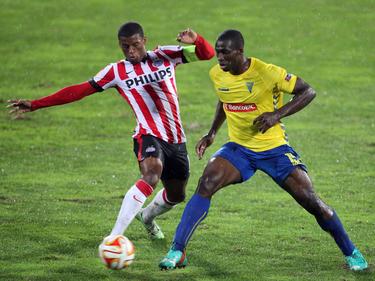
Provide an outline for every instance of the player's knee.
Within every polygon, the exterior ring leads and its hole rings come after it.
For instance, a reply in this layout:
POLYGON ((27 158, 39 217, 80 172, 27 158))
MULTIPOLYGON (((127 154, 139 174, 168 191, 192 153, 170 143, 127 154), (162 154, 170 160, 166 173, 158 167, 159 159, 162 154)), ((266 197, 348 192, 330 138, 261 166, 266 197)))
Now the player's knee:
POLYGON ((297 188, 298 192, 296 193, 295 194, 295 198, 298 202, 304 209, 310 213, 314 214, 317 204, 317 198, 314 193, 312 189, 308 189, 301 186, 302 187, 297 188))
POLYGON ((181 203, 181 202, 185 201, 186 195, 185 193, 181 193, 183 194, 179 194, 178 197, 175 202, 181 203))
POLYGON ((140 168, 142 176, 142 179, 154 188, 155 188, 160 179, 163 167, 160 159, 153 157, 148 157, 140 163, 140 168))
POLYGON ((318 199, 316 203, 317 206, 314 213, 315 217, 319 220, 329 220, 332 216, 334 212, 333 209, 323 202, 322 200, 318 199))
POLYGON ((197 189, 197 193, 204 197, 211 197, 215 192, 218 188, 219 184, 218 182, 214 180, 214 178, 208 175, 204 175, 200 178, 199 183, 197 189))
POLYGON ((175 194, 167 195, 167 197, 168 201, 174 205, 180 203, 184 201, 186 197, 185 193, 178 193, 180 194, 175 194))
POLYGON ((143 174, 142 178, 144 181, 154 188, 155 188, 160 179, 159 175, 155 173, 148 173, 144 175, 143 174))
POLYGON ((302 205, 307 211, 313 215, 318 218, 320 217, 324 218, 328 218, 332 216, 332 212, 330 208, 320 199, 314 191, 310 190, 306 191, 305 190, 302 201, 302 205))

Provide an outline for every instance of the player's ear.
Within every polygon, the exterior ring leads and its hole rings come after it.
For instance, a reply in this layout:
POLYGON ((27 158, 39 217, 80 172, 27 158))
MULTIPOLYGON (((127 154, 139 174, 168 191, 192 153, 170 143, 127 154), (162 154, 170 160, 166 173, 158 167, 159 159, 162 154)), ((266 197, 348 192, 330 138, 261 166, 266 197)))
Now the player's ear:
POLYGON ((143 43, 146 44, 147 43, 147 39, 148 39, 145 35, 143 38, 143 43))
POLYGON ((120 38, 118 38, 118 45, 120 48, 121 50, 122 48, 122 44, 120 38))

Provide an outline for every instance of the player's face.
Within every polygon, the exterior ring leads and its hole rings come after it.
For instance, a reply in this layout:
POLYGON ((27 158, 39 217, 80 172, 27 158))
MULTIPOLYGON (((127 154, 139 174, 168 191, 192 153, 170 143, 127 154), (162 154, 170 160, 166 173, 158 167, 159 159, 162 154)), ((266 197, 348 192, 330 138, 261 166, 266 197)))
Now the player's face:
POLYGON ((237 70, 240 65, 241 67, 242 61, 242 51, 234 48, 234 43, 230 40, 218 40, 215 45, 216 54, 218 62, 222 70, 225 71, 233 72, 233 70, 237 70))
POLYGON ((124 37, 120 36, 119 39, 119 44, 125 56, 128 61, 134 64, 141 62, 142 60, 146 55, 145 42, 146 44, 146 37, 143 37, 138 34, 135 34, 129 37, 124 37))

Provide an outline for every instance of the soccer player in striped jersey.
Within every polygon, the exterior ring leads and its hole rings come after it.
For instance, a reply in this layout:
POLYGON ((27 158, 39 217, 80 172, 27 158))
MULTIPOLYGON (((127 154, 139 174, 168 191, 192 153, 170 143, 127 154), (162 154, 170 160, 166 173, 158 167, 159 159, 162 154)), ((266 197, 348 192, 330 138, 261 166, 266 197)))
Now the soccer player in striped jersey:
POLYGON ((147 51, 145 46, 147 39, 140 24, 133 22, 128 22, 121 26, 118 32, 118 41, 125 58, 115 63, 109 64, 100 71, 89 81, 64 88, 49 96, 31 101, 27 100, 10 100, 8 107, 13 107, 12 114, 34 111, 41 108, 69 103, 79 100, 94 93, 103 91, 109 88, 115 88, 118 92, 130 106, 137 120, 137 125, 133 136, 134 142, 134 152, 139 162, 141 176, 125 194, 116 222, 110 235, 119 235, 124 233, 130 223, 136 216, 142 222, 152 239, 163 239, 164 235, 153 218, 170 210, 177 204, 183 201, 185 197, 185 189, 189 176, 189 162, 185 143, 186 139, 181 120, 176 81, 175 76, 175 68, 180 64, 201 60, 210 60, 214 55, 214 49, 203 37, 189 28, 179 33, 177 37, 178 41, 190 45, 186 46, 160 46, 151 51, 147 51), (144 202, 153 192, 160 179, 164 187, 156 195, 147 207, 142 209, 144 202))
POLYGON ((177 229, 171 249, 159 264, 159 268, 167 270, 178 267, 184 267, 187 263, 185 248, 195 229, 206 218, 210 205, 212 196, 221 188, 246 181, 258 170, 265 172, 282 188, 286 191, 308 212, 313 215, 321 228, 332 236, 345 257, 347 264, 351 270, 362 270, 367 268, 367 262, 349 238, 336 212, 319 198, 315 192, 306 167, 302 162, 298 154, 289 146, 283 126, 280 120, 299 111, 308 105, 314 98, 317 93, 302 79, 292 74, 287 73, 285 69, 262 61, 256 58, 244 56, 244 40, 241 33, 236 30, 227 30, 220 35, 215 46, 218 64, 211 69, 210 74, 219 100, 217 105, 216 112, 212 125, 207 135, 203 136, 196 146, 196 153, 200 159, 205 151, 213 142, 217 132, 226 119, 228 127, 229 142, 224 145, 214 154, 205 168, 195 193, 187 204, 177 229), (292 94, 294 99, 282 105, 283 92, 292 94))

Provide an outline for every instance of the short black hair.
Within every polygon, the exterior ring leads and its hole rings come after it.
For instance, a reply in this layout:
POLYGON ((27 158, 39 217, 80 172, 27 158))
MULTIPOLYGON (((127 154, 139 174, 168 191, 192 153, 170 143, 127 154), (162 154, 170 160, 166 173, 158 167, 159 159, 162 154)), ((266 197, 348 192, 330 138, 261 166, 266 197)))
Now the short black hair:
POLYGON ((136 34, 138 34, 142 37, 144 37, 144 34, 142 26, 139 23, 135 22, 127 22, 120 27, 118 31, 118 39, 121 35, 121 37, 130 37, 136 34))
POLYGON ((232 44, 235 49, 243 49, 244 47, 244 39, 240 31, 232 29, 228 29, 221 33, 218 38, 217 41, 232 41, 232 44))

